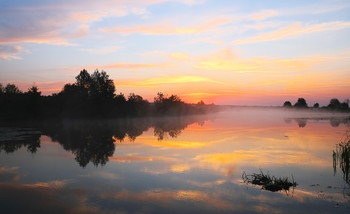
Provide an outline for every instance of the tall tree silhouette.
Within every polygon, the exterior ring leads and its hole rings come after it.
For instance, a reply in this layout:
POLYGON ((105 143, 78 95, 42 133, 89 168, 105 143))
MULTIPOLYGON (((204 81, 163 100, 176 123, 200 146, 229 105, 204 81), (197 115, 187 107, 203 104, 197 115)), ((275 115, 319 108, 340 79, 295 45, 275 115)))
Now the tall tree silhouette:
POLYGON ((109 75, 104 71, 100 72, 97 70, 91 75, 92 83, 90 87, 91 95, 96 97, 102 99, 106 100, 111 99, 115 96, 115 88, 113 80, 109 79, 109 75))
POLYGON ((341 107, 341 102, 336 98, 332 98, 330 101, 329 105, 328 106, 328 107, 333 109, 337 109, 341 107))
POLYGON ((113 80, 111 80, 105 71, 98 72, 100 71, 96 70, 91 76, 84 68, 76 77, 76 82, 72 84, 66 84, 62 92, 60 92, 60 96, 62 96, 64 101, 62 114, 66 117, 79 117, 103 117, 108 116, 111 114, 113 107, 113 99, 115 95, 115 88, 113 80))
POLYGON ((4 87, 4 92, 8 94, 18 94, 22 93, 19 89, 15 84, 9 84, 11 83, 7 84, 5 88, 4 87))
POLYGON ((307 108, 308 106, 306 100, 303 98, 298 98, 297 102, 294 104, 294 107, 299 108, 307 108))
POLYGON ((343 111, 344 110, 348 110, 349 108, 349 102, 348 100, 343 102, 342 104, 337 98, 332 98, 330 101, 330 102, 327 107, 330 109, 335 110, 339 110, 343 111))
POLYGON ((88 70, 82 69, 84 70, 80 71, 79 75, 78 75, 75 77, 76 81, 76 83, 79 87, 83 88, 88 89, 90 88, 92 83, 92 79, 90 75, 87 71, 88 70))

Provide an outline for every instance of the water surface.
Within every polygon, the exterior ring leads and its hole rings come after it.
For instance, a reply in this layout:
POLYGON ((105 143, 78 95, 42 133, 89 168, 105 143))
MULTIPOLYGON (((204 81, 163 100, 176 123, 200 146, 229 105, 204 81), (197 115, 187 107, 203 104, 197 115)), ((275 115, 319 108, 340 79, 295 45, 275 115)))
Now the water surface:
POLYGON ((0 130, 0 213, 203 213, 350 213, 350 197, 349 184, 343 171, 333 159, 333 152, 349 131, 349 115, 342 114, 311 112, 291 112, 270 110, 234 109, 233 111, 204 116, 171 118, 95 121, 67 121, 30 124, 2 124, 0 130), (251 184, 244 183, 242 179, 243 171, 247 174, 258 173, 260 170, 273 176, 293 178, 298 185, 288 191, 271 192, 251 184))

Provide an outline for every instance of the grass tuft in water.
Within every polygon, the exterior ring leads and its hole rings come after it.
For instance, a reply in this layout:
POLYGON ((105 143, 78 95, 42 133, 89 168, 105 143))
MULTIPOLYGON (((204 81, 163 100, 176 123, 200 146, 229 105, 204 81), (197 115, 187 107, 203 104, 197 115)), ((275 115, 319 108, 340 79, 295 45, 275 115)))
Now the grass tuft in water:
POLYGON ((292 186, 293 190, 297 185, 297 184, 298 183, 294 182, 294 179, 292 175, 292 181, 290 181, 288 177, 280 177, 270 176, 268 173, 264 174, 260 169, 260 173, 254 173, 250 175, 247 175, 244 171, 242 175, 243 182, 261 186, 262 186, 262 190, 263 189, 274 192, 283 190, 288 191, 292 186))

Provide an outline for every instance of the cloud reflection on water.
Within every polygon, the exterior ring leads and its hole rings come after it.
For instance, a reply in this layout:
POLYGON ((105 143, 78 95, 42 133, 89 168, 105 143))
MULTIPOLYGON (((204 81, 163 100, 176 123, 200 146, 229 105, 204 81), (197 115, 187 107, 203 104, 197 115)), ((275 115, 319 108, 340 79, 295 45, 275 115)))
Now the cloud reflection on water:
POLYGON ((302 128, 294 121, 286 123, 283 114, 268 112, 262 115, 254 113, 249 117, 249 112, 240 111, 229 115, 219 115, 198 124, 196 120, 182 119, 169 121, 188 121, 179 126, 172 123, 172 127, 182 131, 174 138, 167 134, 171 128, 157 128, 164 131, 162 140, 155 136, 154 127, 149 127, 136 120, 136 125, 129 121, 126 126, 133 128, 133 132, 126 131, 125 127, 112 122, 92 124, 77 123, 60 126, 47 127, 44 133, 51 137, 40 137, 41 148, 29 158, 24 146, 17 151, 1 156, 0 174, 1 204, 9 211, 12 205, 20 213, 27 209, 28 213, 38 212, 39 206, 42 212, 81 213, 225 213, 309 213, 330 212, 348 213, 347 198, 343 198, 341 186, 342 176, 333 177, 331 153, 337 141, 348 128, 347 122, 342 123, 337 127, 333 127, 328 120, 317 120, 313 118, 307 120, 307 125, 302 128), (298 185, 292 195, 287 196, 284 192, 272 193, 244 184, 241 179, 242 171, 257 171, 260 167, 278 176, 289 176, 293 174, 298 185), (142 133, 131 141, 120 141, 112 138, 121 133, 142 133), (84 168, 79 167, 74 160, 78 154, 87 157, 84 168), (88 164, 95 161, 96 165, 88 164), (35 165, 40 163, 41 168, 35 165))

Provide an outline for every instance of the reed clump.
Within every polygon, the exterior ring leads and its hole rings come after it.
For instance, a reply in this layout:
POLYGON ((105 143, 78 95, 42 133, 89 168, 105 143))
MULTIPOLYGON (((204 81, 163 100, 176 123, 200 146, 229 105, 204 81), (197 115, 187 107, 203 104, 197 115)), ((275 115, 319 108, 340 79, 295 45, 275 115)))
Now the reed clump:
POLYGON ((264 189, 270 191, 274 192, 283 190, 287 191, 291 188, 293 188, 297 186, 297 184, 294 180, 293 175, 292 177, 292 181, 290 181, 288 177, 278 177, 272 176, 267 173, 266 174, 261 171, 260 169, 260 173, 254 173, 250 175, 248 175, 244 172, 243 171, 242 178, 245 183, 248 183, 260 186, 264 189))
POLYGON ((338 144, 337 143, 336 148, 333 152, 333 159, 334 175, 336 172, 337 165, 342 170, 343 174, 343 178, 346 182, 346 183, 350 184, 350 129, 348 132, 347 130, 346 136, 344 140, 338 144))

